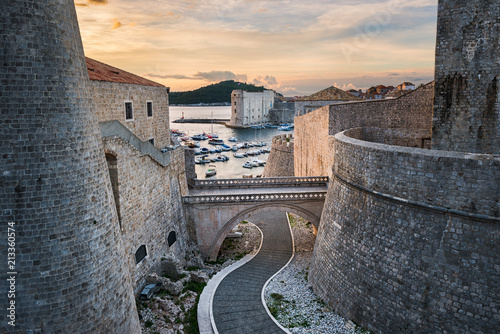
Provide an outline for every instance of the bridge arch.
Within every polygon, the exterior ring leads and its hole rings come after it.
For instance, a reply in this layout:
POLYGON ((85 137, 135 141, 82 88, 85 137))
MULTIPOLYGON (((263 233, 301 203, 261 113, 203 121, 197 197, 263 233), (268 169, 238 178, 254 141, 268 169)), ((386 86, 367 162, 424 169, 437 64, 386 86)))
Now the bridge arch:
POLYGON ((298 215, 305 218, 313 224, 316 229, 319 227, 320 217, 312 212, 298 205, 284 202, 278 203, 268 203, 255 205, 240 212, 227 221, 219 231, 213 240, 209 252, 209 258, 212 262, 216 260, 221 246, 226 237, 234 227, 238 225, 238 223, 244 220, 248 220, 252 215, 264 212, 277 211, 287 212, 298 215))

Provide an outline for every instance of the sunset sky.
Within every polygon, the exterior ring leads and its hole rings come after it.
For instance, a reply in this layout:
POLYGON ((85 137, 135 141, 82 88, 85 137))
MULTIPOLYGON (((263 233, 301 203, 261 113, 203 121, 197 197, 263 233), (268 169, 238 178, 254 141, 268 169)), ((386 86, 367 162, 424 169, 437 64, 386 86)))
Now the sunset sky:
POLYGON ((363 89, 377 84, 396 85, 407 80, 419 85, 433 80, 436 31, 437 0, 231 0, 75 0, 79 23, 86 55, 97 60, 142 76, 170 87, 172 91, 192 90, 212 83, 231 79, 265 86, 288 96, 310 94, 333 85, 345 89, 350 88, 363 89))

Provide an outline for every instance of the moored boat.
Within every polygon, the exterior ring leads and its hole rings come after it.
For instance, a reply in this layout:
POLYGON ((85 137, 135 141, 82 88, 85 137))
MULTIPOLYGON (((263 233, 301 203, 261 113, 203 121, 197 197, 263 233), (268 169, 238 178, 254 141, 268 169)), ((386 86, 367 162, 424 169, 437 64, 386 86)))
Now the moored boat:
POLYGON ((215 138, 211 138, 213 139, 210 139, 208 143, 212 145, 223 145, 224 143, 225 142, 221 139, 215 138))
POLYGON ((209 164, 208 169, 205 173, 206 177, 210 177, 216 175, 217 172, 216 171, 215 165, 210 165, 209 164))

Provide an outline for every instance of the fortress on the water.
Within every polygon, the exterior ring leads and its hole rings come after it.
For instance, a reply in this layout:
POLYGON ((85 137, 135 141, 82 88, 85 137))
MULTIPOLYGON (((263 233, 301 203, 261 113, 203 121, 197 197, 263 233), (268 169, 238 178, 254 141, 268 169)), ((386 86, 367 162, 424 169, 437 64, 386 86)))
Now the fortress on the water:
MULTIPOLYGON (((266 171, 274 176, 288 172, 283 166, 293 166, 295 176, 329 176, 329 182, 308 279, 316 293, 339 314, 376 333, 494 333, 500 326, 500 74, 500 3, 496 0, 439 0, 435 81, 394 100, 331 104, 312 111, 304 104, 304 115, 295 118, 295 136, 277 138, 266 171)), ((157 270, 163 256, 187 263, 203 229, 186 212, 185 199, 193 182, 193 152, 174 146, 170 137, 167 87, 84 56, 73 0, 16 0, 2 3, 0 14, 0 83, 1 120, 0 127, 0 177, 1 247, 6 253, 9 227, 15 227, 15 299, 3 295, 0 306, 4 311, 15 306, 15 328, 4 319, 0 323, 0 333, 141 333, 135 299, 150 272, 157 270)), ((10 289, 8 262, 1 262, 2 294, 10 289)))

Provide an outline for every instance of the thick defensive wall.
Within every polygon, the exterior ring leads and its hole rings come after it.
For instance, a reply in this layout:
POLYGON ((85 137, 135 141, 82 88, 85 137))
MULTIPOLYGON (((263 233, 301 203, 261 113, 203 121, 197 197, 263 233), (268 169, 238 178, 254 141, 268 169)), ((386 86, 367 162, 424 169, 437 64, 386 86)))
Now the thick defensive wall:
POLYGON ((6 255, 8 222, 15 232, 15 264, 9 269, 5 256, 1 263, 1 307, 3 316, 10 305, 15 305, 15 327, 8 324, 5 315, 0 322, 0 332, 17 333, 141 333, 129 274, 124 263, 124 255, 118 235, 118 221, 100 134, 90 95, 88 78, 73 0, 19 1, 1 1, 0 16, 0 47, 3 51, 0 62, 0 105, 2 118, 0 128, 1 239, 2 254, 6 255), (9 272, 8 277, 14 277, 15 295, 7 298, 7 292, 12 286, 5 275, 9 272))

